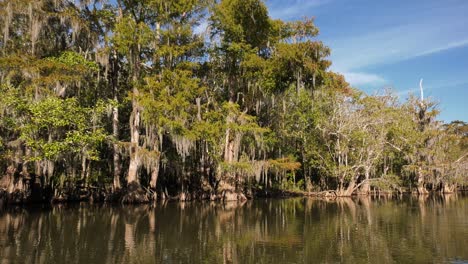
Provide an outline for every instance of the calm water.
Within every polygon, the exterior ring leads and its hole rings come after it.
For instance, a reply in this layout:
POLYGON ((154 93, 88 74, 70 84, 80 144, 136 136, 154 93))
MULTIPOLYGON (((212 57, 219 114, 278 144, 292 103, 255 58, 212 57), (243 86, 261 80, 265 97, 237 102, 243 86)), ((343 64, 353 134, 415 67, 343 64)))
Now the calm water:
POLYGON ((0 263, 445 263, 466 263, 468 259, 468 196, 456 196, 392 199, 373 199, 367 198, 330 201, 307 199, 267 200, 249 201, 243 204, 232 203, 224 204, 203 202, 185 203, 171 203, 156 206, 120 207, 84 205, 55 206, 50 208, 20 208, 4 210, 0 215, 0 263))

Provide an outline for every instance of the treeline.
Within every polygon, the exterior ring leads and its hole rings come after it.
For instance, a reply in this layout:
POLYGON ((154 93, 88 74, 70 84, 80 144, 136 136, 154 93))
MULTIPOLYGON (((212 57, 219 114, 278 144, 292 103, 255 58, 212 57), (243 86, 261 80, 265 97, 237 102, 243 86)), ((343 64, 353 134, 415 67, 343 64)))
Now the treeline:
POLYGON ((3 195, 13 201, 40 200, 118 199, 124 202, 141 202, 157 199, 215 199, 234 200, 281 191, 309 192, 341 196, 378 191, 416 191, 422 194, 432 191, 452 192, 467 184, 468 125, 462 121, 443 124, 437 120, 438 111, 435 103, 427 98, 412 96, 403 103, 389 90, 371 96, 351 87, 342 76, 329 70, 330 49, 316 38, 319 31, 311 19, 288 22, 270 18, 262 0, 140 0, 101 1, 97 0, 8 0, 0 2, 0 25, 3 36, 0 40, 0 172, 3 195))

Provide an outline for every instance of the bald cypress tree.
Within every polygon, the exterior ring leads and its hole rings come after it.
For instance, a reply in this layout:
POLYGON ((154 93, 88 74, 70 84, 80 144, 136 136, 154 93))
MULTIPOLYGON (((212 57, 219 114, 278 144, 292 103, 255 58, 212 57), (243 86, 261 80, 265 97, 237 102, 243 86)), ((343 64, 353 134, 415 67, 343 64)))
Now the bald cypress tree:
POLYGON ((369 96, 351 87, 342 75, 330 71, 330 49, 318 39, 319 31, 311 17, 296 21, 273 20, 262 0, 179 0, 171 1, 155 0, 129 1, 12 0, 0 2, 0 151, 1 186, 12 200, 23 201, 32 196, 61 200, 108 198, 128 202, 147 202, 158 197, 183 200, 196 199, 212 199, 237 200, 274 191, 311 192, 340 195, 367 194, 374 190, 401 190, 405 187, 414 187, 422 194, 431 190, 454 191, 457 187, 467 185, 463 125, 444 125, 437 120, 438 110, 430 100, 413 98, 401 104, 390 94, 369 96))

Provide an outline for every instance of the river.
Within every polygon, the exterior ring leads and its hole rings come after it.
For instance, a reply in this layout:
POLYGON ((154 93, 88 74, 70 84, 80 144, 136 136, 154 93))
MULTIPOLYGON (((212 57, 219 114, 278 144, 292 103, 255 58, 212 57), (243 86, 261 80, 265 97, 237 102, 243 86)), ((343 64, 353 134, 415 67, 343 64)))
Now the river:
POLYGON ((25 207, 9 207, 0 212, 0 263, 380 263, 468 263, 468 197, 460 195, 445 196, 405 197, 391 199, 383 197, 377 198, 364 197, 351 199, 325 200, 306 198, 276 199, 262 199, 238 203, 189 202, 185 203, 167 203, 154 206, 122 206, 75 204, 47 206, 40 205, 25 207))

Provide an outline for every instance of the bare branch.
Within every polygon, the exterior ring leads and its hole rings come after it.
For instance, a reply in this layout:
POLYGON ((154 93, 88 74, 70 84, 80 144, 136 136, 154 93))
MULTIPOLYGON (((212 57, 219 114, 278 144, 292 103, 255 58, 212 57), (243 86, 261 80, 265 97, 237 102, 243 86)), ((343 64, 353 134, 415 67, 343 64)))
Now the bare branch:
POLYGON ((424 100, 423 87, 423 80, 421 77, 420 81, 420 85, 419 83, 420 88, 421 98, 421 102, 422 104, 424 100))

